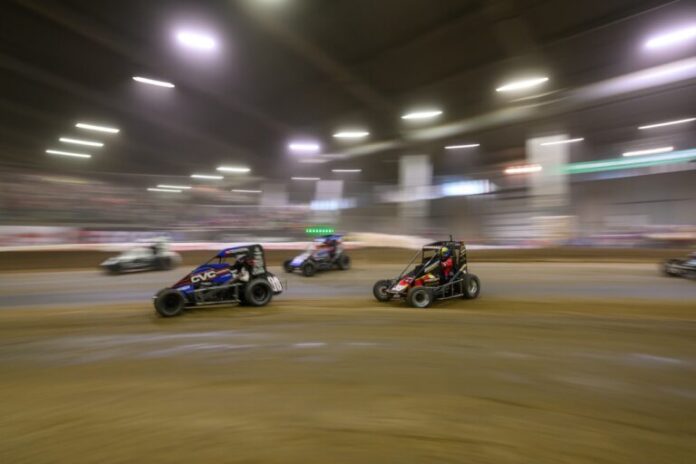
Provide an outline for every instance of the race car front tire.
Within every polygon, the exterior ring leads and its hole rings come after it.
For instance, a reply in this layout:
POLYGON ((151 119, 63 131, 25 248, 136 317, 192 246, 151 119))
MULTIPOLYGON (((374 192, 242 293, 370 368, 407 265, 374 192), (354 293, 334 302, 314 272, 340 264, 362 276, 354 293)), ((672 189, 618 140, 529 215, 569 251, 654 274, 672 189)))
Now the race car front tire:
POLYGON ((244 290, 243 300, 246 305, 255 306, 257 307, 264 306, 271 301, 273 294, 273 290, 269 282, 262 278, 258 278, 250 281, 246 286, 244 290))
POLYGON ((163 317, 172 317, 177 316, 183 313, 185 307, 186 301, 185 297, 178 291, 169 287, 158 292, 154 301, 154 305, 157 313, 163 317))
POLYGON ((432 289, 420 286, 418 287, 414 287, 409 290, 407 296, 407 300, 410 306, 417 308, 425 308, 429 307, 432 303, 434 299, 432 289))
POLYGON ((387 280, 380 280, 375 283, 373 287, 373 294, 376 299, 381 302, 385 302, 389 300, 391 296, 387 292, 391 285, 391 281, 387 280))
POLYGON ((349 270, 351 266, 351 260, 349 256, 345 255, 341 255, 338 259, 337 264, 340 270, 349 270))
POLYGON ((466 274, 464 280, 463 298, 468 299, 476 299, 479 295, 481 289, 480 280, 476 275, 472 274, 466 274))
POLYGON ((311 261, 307 261, 302 267, 302 272, 304 276, 309 277, 313 276, 316 272, 317 268, 315 264, 311 261))
POLYGON ((292 260, 289 259, 285 261, 284 260, 283 267, 286 273, 291 273, 294 271, 294 267, 291 265, 292 261, 292 260))

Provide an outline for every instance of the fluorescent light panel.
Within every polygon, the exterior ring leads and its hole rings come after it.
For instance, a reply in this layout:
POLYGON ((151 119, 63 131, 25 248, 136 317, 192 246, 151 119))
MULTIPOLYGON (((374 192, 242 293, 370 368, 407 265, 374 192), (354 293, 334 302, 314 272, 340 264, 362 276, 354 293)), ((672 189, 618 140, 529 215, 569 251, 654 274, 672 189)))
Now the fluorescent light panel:
POLYGON ((155 192, 174 193, 180 193, 183 191, 179 189, 158 188, 147 188, 148 191, 155 192))
POLYGON ((683 119, 651 124, 637 127, 639 130, 643 130, 662 127, 674 125, 687 123, 691 122, 696 121, 696 118, 687 118, 683 119))
POLYGON ((332 169, 332 172, 337 173, 358 173, 362 172, 362 169, 332 169))
POLYGON ((262 190, 244 189, 232 189, 231 191, 235 193, 241 193, 258 194, 262 193, 262 190))
POLYGON ((318 177, 291 177, 291 180, 300 181, 317 181, 322 180, 318 177))
POLYGON ((401 119, 408 120, 413 120, 428 119, 433 118, 439 116, 443 113, 441 110, 425 110, 421 111, 418 111, 405 114, 401 116, 401 119))
POLYGON ((60 137, 59 140, 60 142, 81 145, 97 147, 103 147, 104 144, 100 142, 83 140, 70 138, 68 137, 60 137))
POLYGON ((225 178, 223 176, 215 175, 194 174, 193 175, 192 173, 191 178, 200 179, 217 180, 221 180, 225 178))
POLYGON ((542 171, 543 167, 535 163, 530 165, 512 166, 505 169, 505 174, 520 174, 533 173, 542 171))
POLYGON ((332 135, 334 138, 345 139, 355 139, 367 137, 370 133, 366 131, 341 131, 343 132, 338 132, 332 135))
POLYGON ((511 82, 503 85, 495 89, 498 92, 505 92, 521 90, 537 86, 548 81, 550 79, 547 77, 533 77, 535 78, 530 78, 511 82))
POLYGON ((581 142, 585 139, 581 137, 579 138, 568 139, 562 140, 549 142, 545 142, 540 144, 542 146, 549 146, 565 144, 581 142))
POLYGON ((192 188, 191 186, 177 185, 160 184, 156 186, 159 188, 169 189, 182 190, 187 190, 192 188))
POLYGON ((664 147, 660 147, 649 149, 630 151, 624 153, 621 155, 625 157, 636 156, 654 154, 670 152, 674 149, 672 146, 668 146, 664 147))
POLYGON ((173 88, 176 86, 175 85, 169 82, 152 79, 138 76, 134 76, 132 79, 135 81, 146 84, 156 86, 169 88, 173 88))
POLYGON ((46 153, 56 155, 72 157, 83 158, 91 158, 91 154, 78 153, 61 151, 61 150, 48 149, 47 148, 46 153))
POLYGON ((216 170, 221 172, 240 173, 246 173, 250 172, 250 168, 246 167, 234 166, 221 166, 216 169, 216 170))
POLYGON ((294 152, 303 153, 316 153, 320 151, 320 146, 318 143, 310 142, 293 142, 288 145, 289 150, 294 152))
POLYGON ((177 42, 185 46, 193 49, 207 51, 214 50, 217 44, 213 37, 208 34, 190 31, 179 31, 176 35, 177 42))
POLYGON ((475 144, 467 144, 453 145, 445 146, 446 151, 447 150, 453 150, 471 148, 478 147, 481 145, 477 143, 475 144))
POLYGON ((121 129, 110 127, 97 125, 89 123, 85 123, 77 122, 75 127, 83 129, 101 132, 110 133, 119 133, 121 129))
POLYGON ((657 49, 682 42, 696 39, 696 24, 684 28, 675 30, 671 32, 662 35, 656 36, 646 41, 645 46, 648 49, 657 49))

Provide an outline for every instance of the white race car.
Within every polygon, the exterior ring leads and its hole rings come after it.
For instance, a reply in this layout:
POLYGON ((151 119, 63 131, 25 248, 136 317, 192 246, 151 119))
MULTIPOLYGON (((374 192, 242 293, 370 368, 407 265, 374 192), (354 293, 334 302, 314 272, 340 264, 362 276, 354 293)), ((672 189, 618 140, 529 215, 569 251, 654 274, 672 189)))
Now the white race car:
POLYGON ((181 256, 177 253, 170 250, 167 242, 156 242, 146 246, 140 246, 132 248, 116 256, 107 259, 101 264, 101 268, 106 272, 110 274, 117 274, 134 271, 159 270, 166 270, 173 269, 181 263, 181 256))

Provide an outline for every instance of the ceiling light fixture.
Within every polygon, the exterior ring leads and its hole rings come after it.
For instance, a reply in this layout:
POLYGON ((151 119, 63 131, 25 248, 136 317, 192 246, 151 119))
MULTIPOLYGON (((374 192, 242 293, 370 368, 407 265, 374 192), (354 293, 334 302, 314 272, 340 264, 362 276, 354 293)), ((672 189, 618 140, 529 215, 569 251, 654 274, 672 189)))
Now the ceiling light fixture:
POLYGON ((83 140, 70 138, 66 137, 62 137, 58 139, 60 142, 81 145, 97 147, 102 147, 105 145, 104 144, 100 142, 83 140))
POLYGON ((471 144, 451 145, 443 147, 447 150, 453 150, 471 148, 478 147, 481 145, 477 143, 475 144, 471 144))
POLYGON ((300 181, 317 181, 322 180, 318 177, 291 177, 291 180, 300 181))
POLYGON ((193 174, 189 177, 197 179, 220 180, 224 179, 224 177, 223 176, 215 175, 193 174))
POLYGON ((345 139, 357 139, 367 137, 370 133, 366 131, 341 131, 343 132, 338 132, 332 135, 334 138, 345 139))
POLYGON ((362 172, 362 169, 332 169, 332 172, 337 173, 358 173, 362 172))
POLYGON ((156 186, 159 188, 170 189, 187 190, 192 188, 191 186, 177 185, 160 184, 156 186))
POLYGON ((523 174, 539 172, 543 169, 541 165, 535 164, 528 165, 514 166, 509 167, 504 170, 505 174, 523 174))
POLYGON ((521 90, 538 86, 548 81, 550 79, 547 77, 533 77, 535 78, 530 78, 511 82, 503 85, 495 89, 497 93, 498 92, 507 92, 521 90))
POLYGON ((85 123, 77 122, 75 127, 83 129, 101 132, 110 133, 119 133, 121 129, 110 127, 97 125, 89 123, 85 123))
POLYGON ((581 137, 579 138, 568 139, 556 141, 546 142, 539 144, 542 146, 549 146, 574 143, 580 142, 584 140, 585 139, 581 137))
POLYGON ((72 157, 83 158, 91 158, 91 155, 89 154, 78 153, 61 151, 61 150, 48 149, 47 148, 46 153, 56 155, 72 157))
POLYGON ((152 79, 143 77, 135 76, 132 79, 135 81, 146 84, 156 86, 169 88, 173 88, 176 86, 175 85, 169 82, 152 79))
POLYGON ((221 166, 215 169, 220 172, 239 173, 246 173, 250 172, 250 168, 246 167, 232 166, 221 166))
POLYGON ((262 193, 262 190, 244 189, 232 189, 231 191, 235 193, 241 193, 258 194, 262 193))
POLYGON ((401 116, 401 119, 408 120, 418 120, 434 118, 443 114, 442 110, 438 110, 432 109, 434 110, 425 110, 412 112, 401 116))
POLYGON ((293 142, 288 145, 289 150, 293 152, 302 153, 318 153, 321 147, 318 143, 312 142, 293 142))
POLYGON ((215 39, 209 35, 204 33, 189 31, 179 31, 176 35, 177 42, 186 47, 198 50, 206 51, 210 51, 215 49, 217 45, 215 39))
POLYGON ((625 157, 636 156, 654 154, 670 152, 674 149, 672 146, 667 146, 665 147, 661 147, 649 149, 630 151, 624 153, 621 155, 625 157))
POLYGON ((155 192, 174 193, 180 193, 183 191, 179 189, 155 188, 147 188, 147 191, 155 192))
POLYGON ((681 29, 678 29, 668 33, 654 37, 645 42, 645 48, 650 49, 657 49, 676 44, 680 42, 696 39, 696 25, 692 25, 681 29))
POLYGON ((683 119, 651 124, 637 127, 639 130, 643 130, 662 127, 674 125, 687 123, 691 122, 696 121, 696 118, 687 118, 683 119))

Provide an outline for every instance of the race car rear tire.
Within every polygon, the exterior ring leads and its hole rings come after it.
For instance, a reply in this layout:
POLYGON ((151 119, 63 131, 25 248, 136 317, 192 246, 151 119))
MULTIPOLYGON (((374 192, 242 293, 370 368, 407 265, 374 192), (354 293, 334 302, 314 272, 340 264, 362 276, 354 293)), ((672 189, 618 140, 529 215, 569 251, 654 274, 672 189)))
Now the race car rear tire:
POLYGON ((185 307, 186 301, 185 297, 178 291, 169 287, 158 292, 154 301, 154 305, 157 313, 163 317, 172 317, 177 316, 183 313, 185 307))
POLYGON ((480 280, 476 275, 472 274, 467 274, 464 279, 464 285, 463 298, 468 299, 476 299, 479 295, 481 288, 480 280))
POLYGON ((107 274, 113 275, 120 274, 121 272, 121 268, 120 264, 116 263, 105 267, 104 269, 107 274))
POLYGON ((283 270, 284 268, 285 272, 291 273, 294 271, 294 267, 291 265, 292 261, 293 260, 289 259, 283 262, 283 270))
POLYGON ((349 256, 345 255, 341 255, 338 259, 337 263, 340 270, 349 270, 351 266, 351 260, 349 256))
POLYGON ((408 292, 407 296, 407 300, 410 306, 423 309, 428 307, 433 303, 434 297, 432 290, 428 288, 424 287, 412 287, 408 292))
POLYGON ((682 275, 681 274, 672 270, 672 266, 676 264, 680 264, 682 262, 679 260, 675 259, 671 259, 666 261, 663 265, 663 271, 664 275, 671 277, 679 277, 682 275))
POLYGON ((315 264, 313 262, 309 261, 302 266, 302 272, 304 276, 309 277, 313 276, 316 272, 317 268, 315 264))
POLYGON ((391 281, 387 280, 380 280, 375 283, 373 287, 373 294, 376 299, 381 302, 385 302, 390 300, 390 296, 387 291, 391 285, 391 281))
POLYGON ((258 278, 250 281, 246 286, 244 290, 243 300, 246 305, 259 307, 264 306, 271 301, 273 294, 273 290, 269 282, 262 278, 258 278))
POLYGON ((170 258, 158 258, 155 262, 155 268, 162 271, 169 270, 172 268, 172 263, 170 258))

